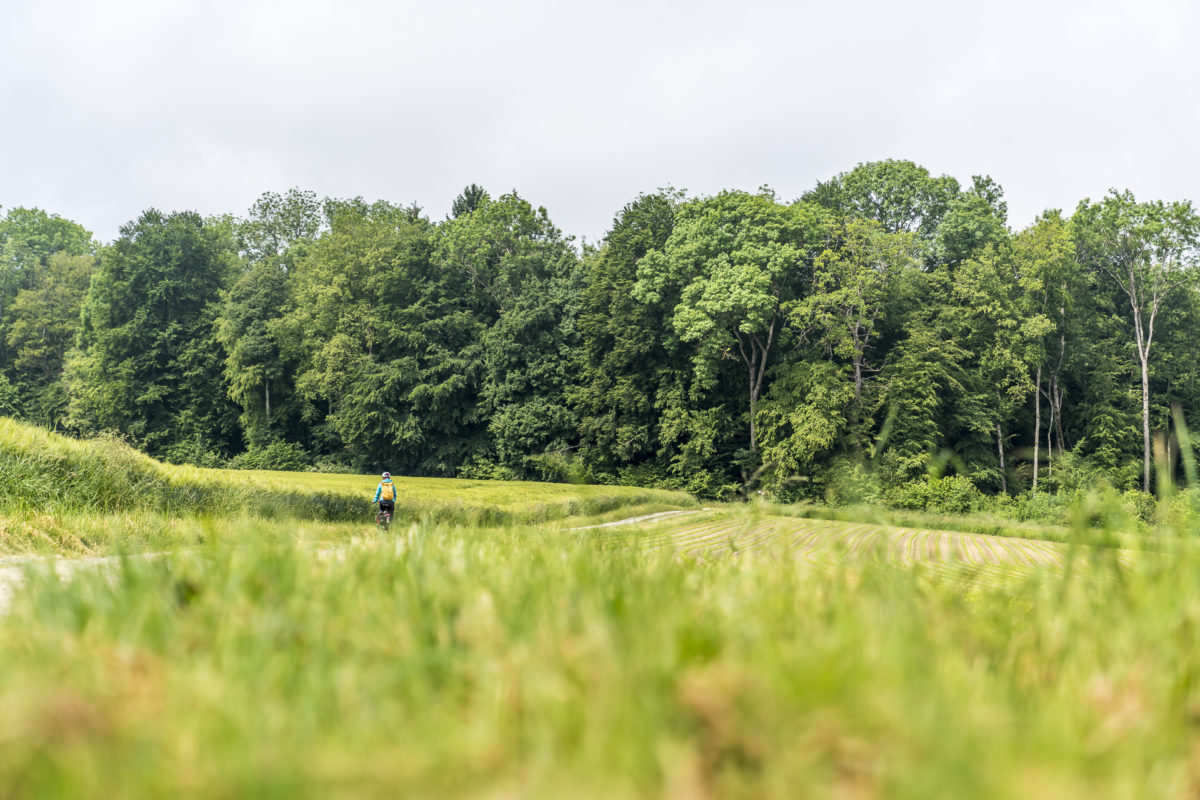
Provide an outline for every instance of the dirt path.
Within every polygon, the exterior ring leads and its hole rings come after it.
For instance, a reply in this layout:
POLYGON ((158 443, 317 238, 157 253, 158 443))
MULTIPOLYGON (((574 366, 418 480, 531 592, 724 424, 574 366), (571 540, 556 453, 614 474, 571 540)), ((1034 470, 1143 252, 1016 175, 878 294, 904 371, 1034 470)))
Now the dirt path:
MULTIPOLYGON (((116 556, 57 557, 51 556, 0 557, 0 614, 6 613, 11 604, 15 592, 25 581, 27 568, 31 566, 42 566, 51 568, 62 579, 68 579, 79 571, 98 568, 107 568, 119 563, 120 558, 116 556)), ((144 554, 136 557, 157 557, 163 554, 144 554)))
POLYGON ((709 508, 680 510, 661 512, 605 523, 567 529, 573 531, 615 527, 635 524, 682 515, 694 514, 714 510, 709 508))

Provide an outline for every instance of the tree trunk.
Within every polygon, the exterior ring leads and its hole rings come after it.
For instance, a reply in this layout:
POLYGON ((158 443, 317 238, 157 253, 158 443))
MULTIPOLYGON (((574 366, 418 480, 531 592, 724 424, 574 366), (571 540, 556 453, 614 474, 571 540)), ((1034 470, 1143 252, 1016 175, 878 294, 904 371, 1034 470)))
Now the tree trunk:
MULTIPOLYGON (((1049 399, 1052 406, 1052 421, 1055 426, 1059 455, 1063 452, 1064 442, 1062 427, 1062 394, 1059 379, 1065 354, 1065 332, 1060 334, 1060 351, 1056 367, 1051 372, 1049 379, 1050 394, 1049 399)), ((1065 315, 1062 324, 1065 330, 1065 315)), ((1048 449, 1050 439, 1048 434, 1048 449)), ((1050 456, 1048 452, 1048 460, 1050 456)))
POLYGON ((996 426, 998 451, 999 457, 999 463, 1002 493, 1007 494, 1007 484, 1005 472, 1005 457, 1003 443, 1003 436, 1001 424, 998 420, 996 426))
POLYGON ((741 334, 735 334, 743 360, 748 369, 749 400, 750 410, 750 451, 757 451, 756 430, 756 415, 757 399, 762 389, 767 361, 772 344, 777 320, 773 318, 768 329, 765 345, 754 333, 749 334, 748 340, 743 340, 741 334))
POLYGON ((750 447, 751 451, 756 451, 756 408, 757 394, 755 390, 755 373, 754 366, 748 362, 749 380, 750 428, 750 447))
POLYGON ((264 381, 265 407, 265 416, 267 425, 269 426, 271 414, 270 401, 269 381, 264 381))
POLYGON ((862 384, 862 361, 861 354, 854 359, 854 379, 856 407, 861 404, 862 384))
POLYGON ((1150 468, 1152 452, 1149 422, 1149 388, 1148 371, 1149 337, 1147 337, 1140 305, 1136 302, 1137 296, 1133 288, 1133 282, 1131 277, 1129 294, 1131 301, 1136 346, 1141 375, 1143 439, 1143 491, 1150 493, 1150 468))
POLYGON ((1055 414, 1054 412, 1055 435, 1057 444, 1058 452, 1061 455, 1064 449, 1064 437, 1062 427, 1062 395, 1061 390, 1056 377, 1054 388, 1055 414))
POLYGON ((1037 489, 1039 474, 1040 430, 1041 411, 1040 406, 1040 385, 1043 366, 1039 365, 1037 371, 1035 393, 1035 429, 1034 442, 1033 465, 1032 492, 1036 493, 1037 489))
POLYGON ((1143 491, 1150 493, 1151 440, 1149 418, 1148 356, 1139 344, 1139 350, 1142 385, 1142 407, 1144 450, 1143 491))
MULTIPOLYGON (((1051 478, 1052 474, 1053 449, 1052 444, 1052 434, 1055 423, 1055 413, 1053 403, 1050 410, 1050 417, 1047 428, 1047 476, 1051 478)), ((1059 444, 1061 449, 1061 436, 1059 444)))

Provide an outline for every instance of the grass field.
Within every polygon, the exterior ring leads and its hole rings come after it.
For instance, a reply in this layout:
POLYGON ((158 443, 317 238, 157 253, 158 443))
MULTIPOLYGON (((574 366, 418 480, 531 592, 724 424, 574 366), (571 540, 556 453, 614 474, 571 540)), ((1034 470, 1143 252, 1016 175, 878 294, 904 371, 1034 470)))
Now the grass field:
MULTIPOLYGON (((949 568, 995 568, 1005 575, 1026 575, 1037 568, 1063 569, 1079 551, 1089 558, 1099 553, 1126 567, 1132 566, 1140 551, 1129 547, 1116 547, 1111 539, 1091 532, 1072 542, 1010 536, 999 536, 941 529, 917 529, 870 523, 857 523, 779 515, 750 508, 727 507, 716 509, 686 510, 637 526, 594 529, 593 534, 601 542, 620 547, 667 548, 700 560, 754 554, 776 559, 800 556, 818 564, 855 563, 871 558, 902 565, 932 565, 949 568)), ((1069 538, 1070 531, 1061 531, 1063 538, 1069 538)))
MULTIPOLYGON (((367 524, 285 514, 259 518, 244 505, 183 515, 144 505, 69 515, 59 505, 12 501, 2 517, 11 551, 117 553, 102 559, 0 559, 0 583, 15 573, 0 609, 0 797, 440 797, 1188 798, 1200 793, 1200 550, 1188 532, 1159 530, 1140 547, 1111 518, 1054 532, 1059 541, 806 516, 768 507, 702 508, 686 498, 586 487, 420 481, 409 484, 410 514, 386 537, 367 524), (602 524, 669 509, 683 512, 624 525, 602 524)), ((228 483, 259 498, 286 491, 362 497, 373 487, 373 478, 196 472, 149 464, 147 474, 192 485, 228 483)))
MULTIPOLYGON (((377 476, 204 469, 160 463, 115 440, 78 441, 5 418, 0 418, 0 553, 107 553, 118 549, 151 549, 199 543, 231 527, 223 522, 231 518, 280 519, 271 536, 309 522, 350 522, 370 519, 377 476)), ((460 480, 394 476, 397 484, 396 516, 399 520, 488 525, 544 522, 571 517, 587 519, 697 506, 694 499, 683 493, 633 487, 460 480)))

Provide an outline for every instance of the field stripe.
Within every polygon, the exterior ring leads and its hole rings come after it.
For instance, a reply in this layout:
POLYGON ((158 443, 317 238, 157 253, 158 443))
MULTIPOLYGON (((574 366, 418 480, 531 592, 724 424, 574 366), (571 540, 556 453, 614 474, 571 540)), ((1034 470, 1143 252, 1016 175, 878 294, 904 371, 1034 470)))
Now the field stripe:
MULTIPOLYGON (((766 552, 772 556, 785 555, 814 563, 837 565, 864 559, 878 559, 924 570, 956 581, 1019 582, 1046 568, 1063 568, 1069 547, 1061 543, 975 533, 899 528, 875 524, 783 517, 742 517, 717 513, 706 519, 654 521, 654 526, 636 525, 618 535, 605 535, 605 541, 650 549, 672 549, 703 559, 744 552, 766 552)), ((1129 551, 1120 551, 1115 560, 1126 567, 1136 563, 1137 555, 1129 551)))

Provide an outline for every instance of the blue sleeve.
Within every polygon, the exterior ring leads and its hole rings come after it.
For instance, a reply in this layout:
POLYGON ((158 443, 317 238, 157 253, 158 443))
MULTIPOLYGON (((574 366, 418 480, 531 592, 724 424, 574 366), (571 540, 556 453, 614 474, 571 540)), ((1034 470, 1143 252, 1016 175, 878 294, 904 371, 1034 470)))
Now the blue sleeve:
POLYGON ((378 485, 373 502, 378 502, 381 495, 382 489, 382 482, 378 485))

